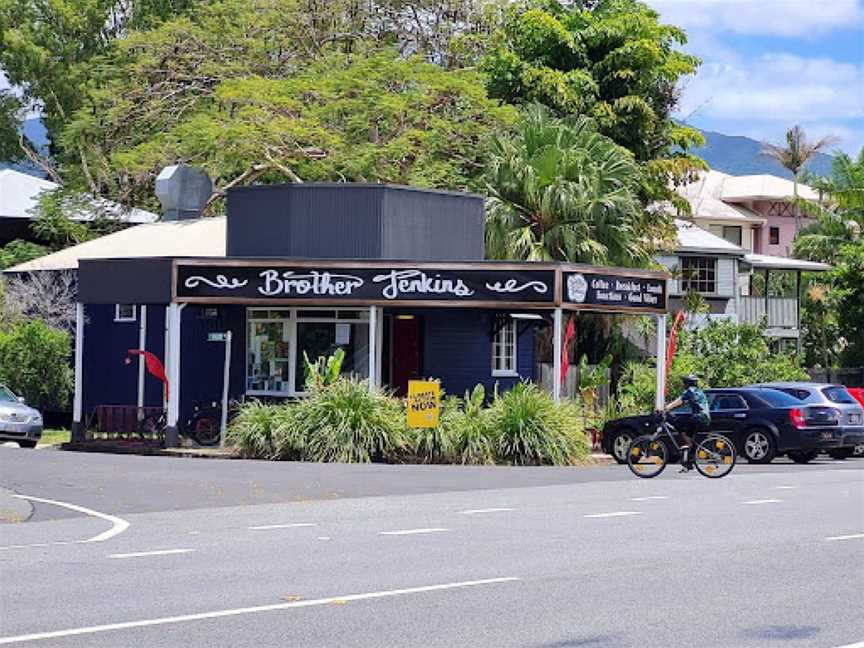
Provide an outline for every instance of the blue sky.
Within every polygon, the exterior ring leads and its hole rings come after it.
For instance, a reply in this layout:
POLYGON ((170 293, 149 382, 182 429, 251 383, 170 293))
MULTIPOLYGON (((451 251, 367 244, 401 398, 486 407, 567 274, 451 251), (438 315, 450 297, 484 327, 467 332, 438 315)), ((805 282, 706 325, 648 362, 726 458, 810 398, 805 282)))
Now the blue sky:
POLYGON ((696 75, 683 83, 679 116, 695 126, 732 135, 746 135, 755 139, 782 142, 786 130, 799 123, 812 138, 831 134, 840 139, 834 147, 856 154, 864 144, 864 0, 645 0, 660 13, 663 21, 680 26, 687 31, 689 41, 685 49, 703 59, 703 64, 696 75))

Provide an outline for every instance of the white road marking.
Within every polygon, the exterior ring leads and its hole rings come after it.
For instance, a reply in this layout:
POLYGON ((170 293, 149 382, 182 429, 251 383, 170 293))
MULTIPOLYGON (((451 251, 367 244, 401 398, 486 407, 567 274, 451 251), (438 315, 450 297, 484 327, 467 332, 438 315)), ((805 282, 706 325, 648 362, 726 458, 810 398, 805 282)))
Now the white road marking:
POLYGON ((864 641, 858 643, 843 645, 845 646, 839 646, 836 648, 864 648, 864 641))
POLYGON ((839 541, 853 539, 864 539, 864 533, 859 533, 857 534, 843 535, 839 536, 827 537, 825 541, 839 541))
POLYGON ((467 515, 490 513, 502 512, 513 511, 517 509, 505 507, 500 508, 494 508, 474 509, 459 511, 458 514, 467 515))
POLYGON ((797 488, 794 486, 788 486, 782 485, 780 486, 776 486, 773 488, 780 490, 792 490, 797 488))
POLYGON ((128 558, 180 554, 190 553, 196 551, 193 549, 183 548, 185 549, 172 549, 148 551, 144 552, 122 553, 108 555, 111 558, 128 558))
POLYGON ((74 542, 64 541, 58 541, 54 542, 48 542, 27 544, 13 545, 0 547, 0 551, 1 550, 44 547, 62 545, 66 545, 75 544, 74 542))
POLYGON ((641 512, 629 511, 620 511, 616 512, 604 513, 585 515, 582 517, 586 518, 608 518, 629 516, 642 514, 641 512))
POLYGON ((22 499, 50 504, 62 507, 79 512, 111 522, 112 528, 89 539, 78 541, 82 543, 101 542, 112 538, 128 529, 130 525, 127 521, 115 516, 95 511, 85 507, 58 501, 30 496, 13 494, 13 497, 22 499))
POLYGON ((326 598, 250 607, 222 610, 193 614, 75 628, 64 630, 0 637, 0 645, 5 645, 39 640, 98 633, 133 628, 163 625, 265 612, 317 606, 354 601, 384 598, 419 593, 454 589, 519 581, 518 577, 501 577, 488 579, 448 583, 442 584, 338 596, 326 598))
POLYGON ((388 531, 382 531, 378 533, 381 535, 406 535, 425 534, 443 532, 449 531, 449 529, 443 528, 421 528, 417 529, 402 530, 388 531))
POLYGON ((778 503, 782 501, 778 499, 763 499, 759 500, 755 500, 745 501, 741 504, 748 505, 757 505, 773 503, 778 503))
POLYGON ((323 541, 327 541, 331 540, 331 538, 327 536, 321 536, 316 539, 323 541))
POLYGON ((635 501, 637 502, 653 500, 666 500, 670 498, 666 496, 646 496, 643 497, 630 498, 630 501, 635 501))
POLYGON ((314 523, 289 523, 287 524, 277 524, 269 525, 249 526, 248 529, 251 530, 261 530, 282 529, 287 528, 310 527, 314 527, 318 525, 314 523))

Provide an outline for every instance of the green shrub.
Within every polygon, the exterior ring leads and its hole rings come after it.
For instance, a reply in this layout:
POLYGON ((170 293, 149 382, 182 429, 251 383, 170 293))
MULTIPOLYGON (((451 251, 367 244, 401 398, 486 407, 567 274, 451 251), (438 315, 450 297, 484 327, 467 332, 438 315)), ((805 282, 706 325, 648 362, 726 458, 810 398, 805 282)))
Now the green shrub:
POLYGON ((566 465, 586 459, 589 452, 589 444, 581 425, 578 409, 571 403, 556 405, 549 394, 530 383, 520 383, 494 400, 489 412, 490 423, 497 440, 497 454, 499 459, 517 465, 566 465))
POLYGON ((471 393, 466 393, 462 408, 454 413, 451 425, 454 430, 454 462, 465 464, 492 464, 495 460, 496 439, 490 423, 490 418, 488 410, 484 409, 485 390, 482 384, 478 384, 471 393))
POLYGON ((284 430, 296 439, 303 439, 303 457, 308 460, 326 462, 363 462, 392 460, 407 447, 404 419, 404 411, 399 401, 381 390, 370 390, 366 382, 351 378, 341 378, 328 386, 313 390, 309 397, 298 402, 295 406, 291 430, 284 430))
POLYGON ((253 458, 275 458, 277 451, 275 436, 277 421, 291 405, 267 405, 255 399, 242 404, 237 415, 233 420, 229 429, 228 436, 228 441, 237 447, 242 456, 253 458))
POLYGON ((0 331, 0 381, 16 393, 25 397, 28 403, 40 410, 55 411, 62 410, 67 406, 74 383, 73 371, 70 366, 71 349, 69 335, 64 332, 50 327, 41 320, 35 319, 15 322, 6 331, 0 331))

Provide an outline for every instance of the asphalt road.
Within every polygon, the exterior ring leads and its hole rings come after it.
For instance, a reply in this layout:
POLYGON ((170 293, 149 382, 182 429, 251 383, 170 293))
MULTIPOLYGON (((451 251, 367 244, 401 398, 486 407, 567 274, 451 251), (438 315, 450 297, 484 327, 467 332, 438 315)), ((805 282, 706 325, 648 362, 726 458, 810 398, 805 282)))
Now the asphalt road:
POLYGON ((94 455, 0 448, 0 487, 56 503, 30 500, 34 513, 28 522, 0 525, 0 645, 116 647, 473 646, 583 647, 802 646, 832 648, 864 643, 864 461, 826 462, 815 465, 738 466, 728 479, 711 480, 670 471, 654 481, 639 480, 617 465, 579 469, 523 469, 393 466, 335 466, 94 455), (89 512, 64 509, 61 503, 87 507, 89 512))

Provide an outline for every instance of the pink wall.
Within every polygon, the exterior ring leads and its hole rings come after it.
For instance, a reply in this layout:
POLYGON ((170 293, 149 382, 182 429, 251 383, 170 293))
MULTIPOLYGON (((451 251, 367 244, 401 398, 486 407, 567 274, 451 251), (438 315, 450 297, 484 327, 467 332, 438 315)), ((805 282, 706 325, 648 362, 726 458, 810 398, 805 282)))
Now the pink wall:
MULTIPOLYGON (((791 249, 795 234, 795 219, 793 215, 783 216, 770 214, 770 202, 764 201, 758 201, 748 205, 752 210, 765 217, 767 221, 762 227, 758 237, 758 244, 754 245, 754 253, 785 257, 791 256, 791 249), (770 243, 770 227, 779 227, 779 242, 775 246, 770 243)), ((801 215, 801 226, 804 227, 813 222, 813 219, 801 215)))

